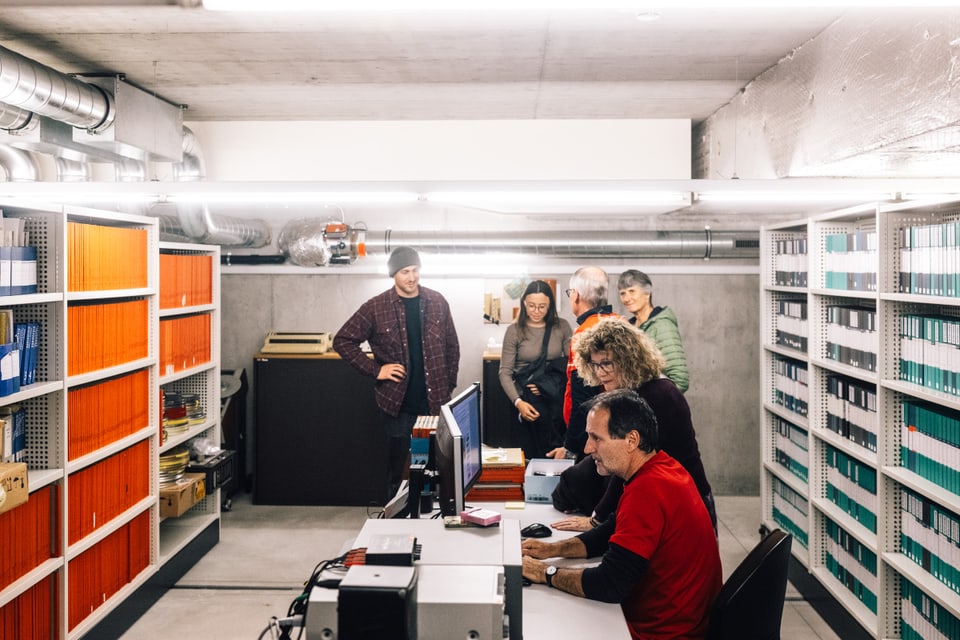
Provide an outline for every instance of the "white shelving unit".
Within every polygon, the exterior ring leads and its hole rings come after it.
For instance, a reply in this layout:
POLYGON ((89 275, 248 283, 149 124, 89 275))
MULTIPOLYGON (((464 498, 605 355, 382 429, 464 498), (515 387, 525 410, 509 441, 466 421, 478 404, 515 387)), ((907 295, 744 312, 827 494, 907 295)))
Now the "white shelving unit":
MULTIPOLYGON (((206 404, 208 419, 181 439, 203 434, 219 442, 219 248, 206 246, 164 246, 162 250, 193 252, 211 256, 213 264, 213 301, 199 309, 179 309, 175 313, 205 313, 211 315, 211 362, 172 376, 159 375, 159 321, 172 312, 159 310, 159 247, 157 219, 67 206, 28 206, 0 199, 3 216, 21 218, 38 253, 38 293, 0 297, 0 308, 13 308, 16 322, 38 321, 42 324, 36 382, 0 399, 0 406, 18 404, 26 410, 28 483, 32 501, 44 488, 53 488, 51 515, 53 531, 52 553, 0 588, 0 609, 16 605, 18 599, 37 588, 50 589, 50 612, 36 611, 33 631, 21 637, 46 637, 69 639, 85 636, 156 574, 175 553, 212 523, 219 523, 219 494, 215 491, 176 524, 160 521, 158 507, 159 453, 174 442, 160 443, 160 385, 172 385, 200 394, 206 404), (68 226, 71 222, 144 231, 147 286, 123 290, 69 291, 67 275, 73 249, 68 242, 68 226), (72 305, 108 305, 131 301, 146 304, 146 345, 143 357, 74 375, 68 375, 69 340, 68 319, 72 305), (68 423, 71 392, 118 380, 129 373, 147 377, 139 398, 146 407, 147 420, 113 441, 71 457, 67 448, 76 427, 68 423), (117 464, 124 454, 149 466, 145 475, 131 474, 147 486, 142 495, 120 504, 120 513, 84 521, 85 533, 72 532, 71 509, 87 519, 86 509, 71 492, 71 483, 88 471, 97 473, 100 463, 117 464), (128 535, 140 543, 140 556, 150 558, 128 570, 120 585, 101 585, 82 569, 86 553, 95 552, 111 536, 128 535), (99 588, 88 610, 77 611, 77 601, 99 588)), ((17 508, 1 515, 16 524, 17 508)), ((3 539, 0 546, 10 549, 17 541, 3 539)))
MULTIPOLYGON (((910 364, 901 329, 906 315, 960 319, 960 292, 942 290, 943 296, 904 290, 901 272, 912 272, 919 281, 929 273, 960 273, 960 247, 953 243, 940 250, 917 246, 927 242, 926 226, 954 240, 959 233, 960 201, 946 200, 922 204, 870 205, 761 228, 761 491, 764 527, 785 529, 795 535, 794 555, 868 632, 878 638, 959 637, 960 624, 960 482, 954 474, 960 474, 960 431, 926 441, 928 455, 954 461, 940 468, 923 458, 918 472, 910 469, 916 446, 903 441, 917 431, 904 426, 904 407, 920 403, 950 420, 960 420, 960 395, 903 379, 910 364), (921 517, 940 517, 939 527, 912 524, 911 508, 921 517), (846 238, 855 252, 837 251, 846 238), (806 313, 806 324, 795 321, 801 307, 806 313)), ((941 337, 957 349, 952 366, 945 359, 937 362, 960 371, 960 332, 941 337)))
MULTIPOLYGON (((176 371, 160 372, 160 387, 166 391, 197 394, 201 404, 205 408, 206 420, 200 424, 191 426, 186 432, 168 436, 160 446, 160 453, 164 453, 196 437, 207 438, 217 445, 221 445, 220 414, 220 273, 220 251, 219 246, 161 242, 160 253, 199 257, 210 260, 210 274, 211 302, 203 304, 184 304, 166 307, 161 302, 160 321, 204 314, 210 316, 210 361, 176 371)), ((220 491, 211 488, 203 501, 179 518, 166 518, 160 524, 159 562, 162 564, 177 554, 202 531, 214 522, 219 524, 220 504, 220 491)))

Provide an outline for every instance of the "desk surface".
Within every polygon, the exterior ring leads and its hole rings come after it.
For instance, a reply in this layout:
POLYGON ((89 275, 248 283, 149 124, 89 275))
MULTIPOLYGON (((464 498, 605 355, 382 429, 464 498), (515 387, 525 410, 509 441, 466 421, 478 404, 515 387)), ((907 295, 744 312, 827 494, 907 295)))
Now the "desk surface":
MULTIPOLYGON (((557 638, 602 638, 606 640, 628 640, 630 636, 619 605, 585 599, 539 584, 535 584, 523 589, 524 640, 553 640, 557 638)), ((504 509, 504 503, 477 503, 478 506, 499 511, 505 519, 518 519, 521 527, 537 522, 547 525, 566 516, 548 504, 537 504, 525 503, 524 509, 504 509)), ((584 567, 596 564, 597 559, 587 560, 556 559, 552 564, 564 567, 584 567)), ((575 536, 576 532, 554 531, 552 536, 544 540, 553 541, 575 536)))
MULTIPOLYGON (((522 588, 523 640, 554 640, 558 638, 603 638, 607 640, 629 640, 629 634, 619 605, 599 602, 577 597, 541 584, 536 584, 522 588)), ((505 520, 518 520, 520 528, 538 521, 547 525, 565 516, 550 505, 524 503, 524 509, 505 509, 505 503, 474 502, 470 504, 500 512, 505 520)), ((433 523, 400 519, 379 522, 381 531, 401 533, 412 528, 429 535, 435 535, 433 523)), ((485 529, 453 530, 447 532, 461 541, 470 538, 485 539, 499 534, 496 528, 485 529)), ((485 545, 476 545, 473 550, 464 547, 463 552, 467 562, 485 564, 489 559, 485 545)), ((557 559, 551 563, 566 567, 583 567, 595 564, 597 559, 587 560, 557 559)), ((554 535, 548 541, 572 537, 575 533, 554 530, 554 535)), ((425 561, 431 552, 425 543, 423 552, 425 561)), ((362 541, 359 537, 355 543, 360 546, 362 541)))

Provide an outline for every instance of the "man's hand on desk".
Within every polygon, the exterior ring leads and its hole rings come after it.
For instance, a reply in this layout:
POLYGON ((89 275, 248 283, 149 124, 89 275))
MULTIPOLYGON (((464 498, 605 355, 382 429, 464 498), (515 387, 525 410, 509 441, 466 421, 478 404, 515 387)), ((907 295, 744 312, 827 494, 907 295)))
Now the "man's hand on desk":
POLYGON ((539 559, 550 558, 554 557, 559 558, 586 558, 586 547, 577 537, 573 537, 555 542, 546 542, 542 540, 530 538, 522 540, 521 545, 521 549, 523 556, 539 559))
POLYGON ((546 580, 545 572, 547 565, 541 561, 525 555, 523 559, 522 576, 534 583, 545 584, 546 580))
POLYGON ((536 539, 524 539, 521 544, 521 548, 524 559, 524 565, 526 568, 526 558, 528 557, 540 559, 552 557, 558 557, 558 553, 555 548, 557 544, 536 539))
POLYGON ((551 523, 551 527, 562 531, 572 531, 583 532, 588 531, 594 528, 594 520, 587 516, 571 516, 551 523))
MULTIPOLYGON (((580 597, 584 597, 581 581, 582 569, 558 569, 552 579, 552 587, 580 597)), ((546 584, 546 572, 548 565, 525 554, 523 561, 522 576, 534 583, 546 584)))

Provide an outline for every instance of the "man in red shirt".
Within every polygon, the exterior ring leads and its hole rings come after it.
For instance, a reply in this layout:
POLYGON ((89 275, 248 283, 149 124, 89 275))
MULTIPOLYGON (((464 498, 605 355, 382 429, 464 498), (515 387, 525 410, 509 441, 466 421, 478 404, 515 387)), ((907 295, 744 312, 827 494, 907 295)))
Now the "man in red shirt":
POLYGON ((523 540, 523 576, 534 582, 544 583, 572 594, 607 602, 620 602, 632 639, 670 638, 703 639, 708 626, 710 610, 723 582, 717 541, 710 516, 689 473, 668 454, 657 450, 658 438, 656 419, 648 404, 632 390, 620 389, 597 395, 588 402, 586 453, 591 454, 598 469, 625 479, 625 486, 615 517, 574 538, 552 543, 531 539, 523 540), (583 569, 556 568, 539 560, 553 557, 584 558, 602 556, 599 566, 583 569))

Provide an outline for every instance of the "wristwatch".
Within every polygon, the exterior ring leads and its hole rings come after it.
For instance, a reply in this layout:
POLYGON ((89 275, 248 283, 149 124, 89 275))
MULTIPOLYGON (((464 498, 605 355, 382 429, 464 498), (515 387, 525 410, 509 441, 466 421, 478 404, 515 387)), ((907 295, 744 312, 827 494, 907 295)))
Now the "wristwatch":
POLYGON ((546 583, 549 587, 553 587, 552 582, 554 577, 558 571, 558 567, 550 565, 546 567, 545 574, 546 583))

